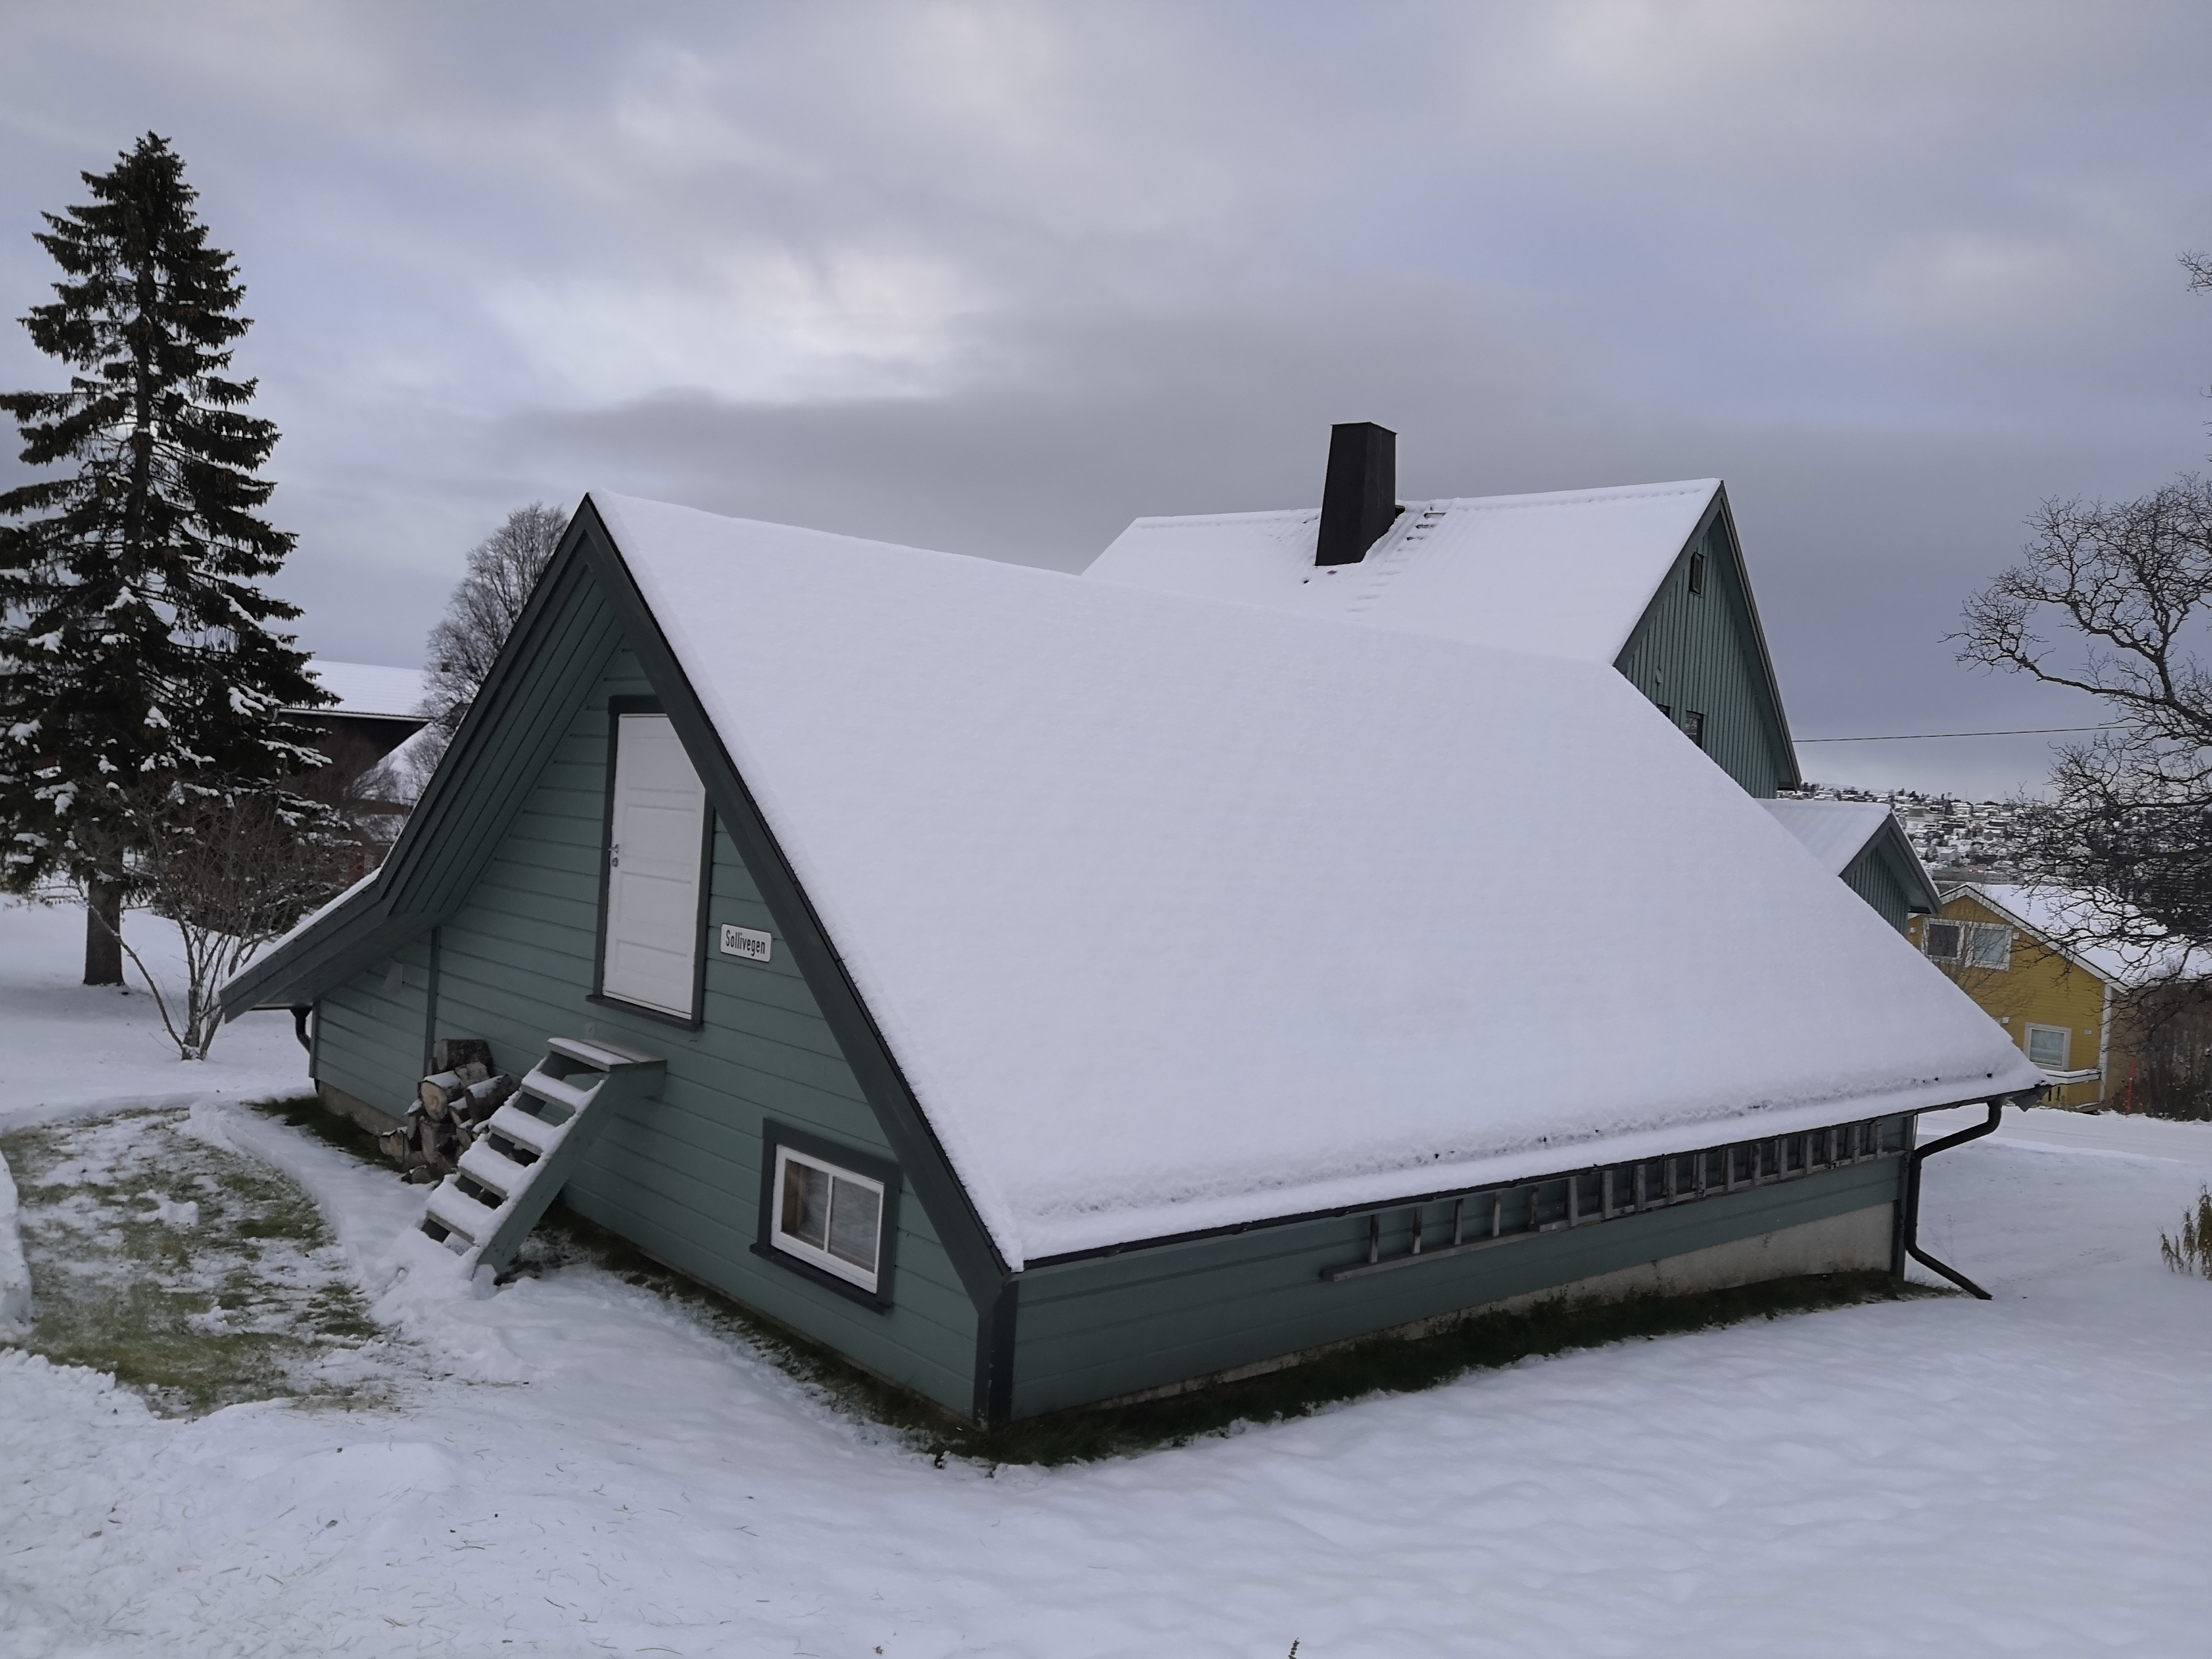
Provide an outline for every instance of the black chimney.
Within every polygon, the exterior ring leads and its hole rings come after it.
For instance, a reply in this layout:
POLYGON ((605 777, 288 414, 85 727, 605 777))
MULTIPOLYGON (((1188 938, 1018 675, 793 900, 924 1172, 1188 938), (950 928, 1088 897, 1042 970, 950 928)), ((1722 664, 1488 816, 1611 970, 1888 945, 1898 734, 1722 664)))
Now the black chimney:
POLYGON ((1315 565, 1333 566, 1358 562, 1392 523, 1399 509, 1395 498, 1395 433, 1370 422, 1333 425, 1315 565))

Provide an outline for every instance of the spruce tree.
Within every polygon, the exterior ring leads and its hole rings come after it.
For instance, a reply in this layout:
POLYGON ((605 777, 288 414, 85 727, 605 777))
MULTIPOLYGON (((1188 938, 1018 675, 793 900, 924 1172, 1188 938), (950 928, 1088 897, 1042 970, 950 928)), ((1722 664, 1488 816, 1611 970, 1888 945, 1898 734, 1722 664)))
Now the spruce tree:
POLYGON ((258 383, 226 378, 234 344, 250 325, 237 312, 244 293, 232 255, 210 246, 178 154, 150 132, 102 174, 82 174, 93 200, 46 218, 37 239, 64 273, 53 301, 21 319, 37 348, 74 369, 67 391, 0 394, 0 408, 15 416, 31 466, 70 469, 0 495, 0 881, 16 891, 58 878, 82 884, 88 898, 87 983, 120 983, 119 917, 134 854, 146 844, 149 814, 203 811, 210 799, 281 787, 282 779, 321 763, 310 732, 281 718, 280 708, 326 702, 291 637, 270 628, 300 614, 258 585, 279 568, 294 539, 257 515, 274 486, 258 474, 279 436, 273 423, 246 413, 258 383))

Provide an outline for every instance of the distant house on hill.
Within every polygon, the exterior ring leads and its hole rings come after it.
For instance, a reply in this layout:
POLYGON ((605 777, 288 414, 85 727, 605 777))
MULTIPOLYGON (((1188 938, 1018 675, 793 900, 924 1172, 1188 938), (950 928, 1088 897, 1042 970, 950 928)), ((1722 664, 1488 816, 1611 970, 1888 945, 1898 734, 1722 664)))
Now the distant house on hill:
POLYGON ((552 1147, 545 1121, 503 1103, 430 1199, 425 1229, 457 1251, 483 1249, 536 1158, 563 1157, 564 1202, 667 1262, 954 1412, 994 1422, 1269 1369, 1343 1341, 1521 1297, 1688 1289, 1900 1262, 1912 1115, 2038 1088, 2042 1078, 1984 1018, 1600 660, 1540 657, 601 495, 587 497, 386 864, 224 988, 223 1006, 311 1009, 313 1075, 331 1108, 387 1125, 411 1098, 439 1040, 483 1043, 547 1114, 595 1130, 552 1147), (602 1109, 595 1074, 635 1085, 602 1109))
POLYGON ((1802 781, 1774 669, 1723 483, 1717 478, 1541 494, 1397 501, 1394 433, 1369 422, 1334 428, 1321 508, 1137 519, 1088 567, 1085 577, 1613 667, 1751 795, 1766 799, 1802 781))
POLYGON ((1763 801, 1765 810, 1803 845, 1809 855, 1834 873, 1902 933, 1907 931, 1911 917, 1935 913, 1942 902, 1936 888, 1892 811, 1881 803, 1793 799, 1763 801))

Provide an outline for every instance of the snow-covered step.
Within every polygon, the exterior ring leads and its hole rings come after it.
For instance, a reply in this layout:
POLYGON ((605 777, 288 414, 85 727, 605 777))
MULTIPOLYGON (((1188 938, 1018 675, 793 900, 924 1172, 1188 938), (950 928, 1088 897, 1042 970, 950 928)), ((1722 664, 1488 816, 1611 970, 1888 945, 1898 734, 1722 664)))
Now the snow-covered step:
POLYGON ((419 1226, 423 1234, 452 1250, 470 1267, 503 1268, 554 1199, 589 1142, 603 1128, 617 1101, 649 1099, 658 1093, 665 1071, 662 1059, 602 1042, 556 1037, 548 1042, 548 1052, 484 1125, 453 1172, 431 1190, 419 1226))

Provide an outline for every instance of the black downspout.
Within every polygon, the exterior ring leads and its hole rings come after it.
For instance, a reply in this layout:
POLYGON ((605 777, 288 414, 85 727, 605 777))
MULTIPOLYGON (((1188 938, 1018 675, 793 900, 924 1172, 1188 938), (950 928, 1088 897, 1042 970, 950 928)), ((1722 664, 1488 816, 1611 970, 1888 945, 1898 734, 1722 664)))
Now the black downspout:
POLYGON ((311 1004, 295 1004, 289 1008, 295 1022, 295 1035, 301 1046, 312 1055, 313 1050, 308 1030, 308 1020, 313 1010, 311 1004))
MULTIPOLYGON (((1934 1154, 1991 1133, 1998 1127, 2004 1104, 2022 1099, 2022 1095, 1997 1097, 1987 1103, 1989 1114, 1986 1121, 1914 1149, 1908 1154, 1899 1231, 1900 1249, 1895 1268, 1901 1278, 1905 1256, 1909 1256, 1980 1300, 1994 1299, 1990 1293, 1960 1273, 1920 1249, 1917 1235, 1923 1163, 1934 1154)), ((1917 1117, 1911 1120, 1917 1134, 1917 1117)))

